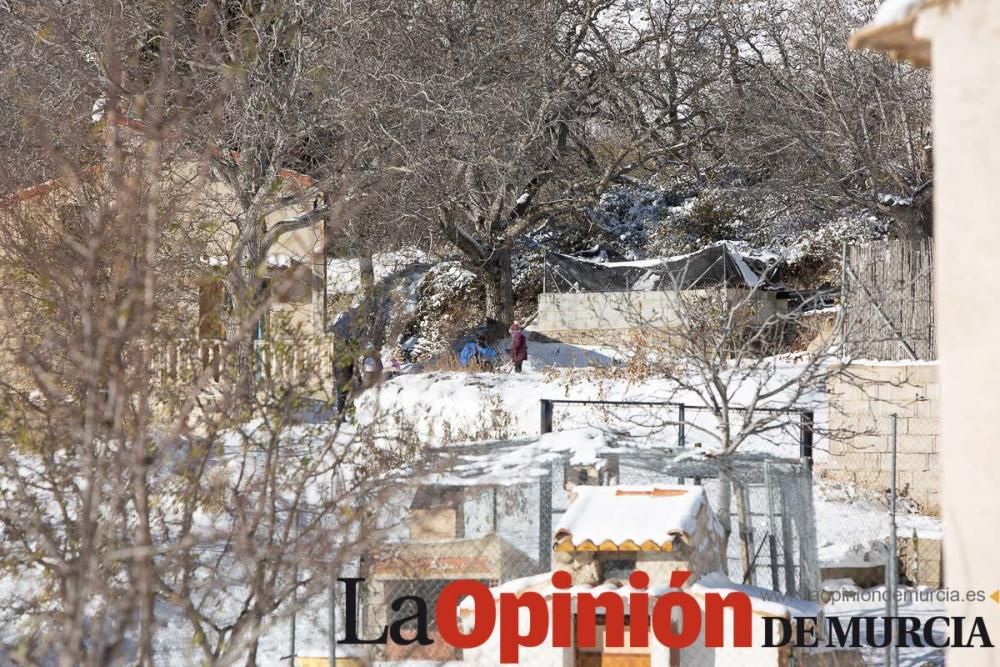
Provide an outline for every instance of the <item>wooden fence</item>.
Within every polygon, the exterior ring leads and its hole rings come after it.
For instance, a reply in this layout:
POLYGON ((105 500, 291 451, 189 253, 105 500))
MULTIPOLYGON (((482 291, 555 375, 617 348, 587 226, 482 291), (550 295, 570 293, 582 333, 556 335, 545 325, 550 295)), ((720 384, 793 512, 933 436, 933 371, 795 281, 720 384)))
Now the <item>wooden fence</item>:
MULTIPOLYGON (((138 359, 151 373, 157 383, 166 385, 194 381, 207 372, 207 382, 218 382, 226 373, 228 364, 233 363, 234 355, 223 340, 207 339, 177 339, 165 343, 143 348, 139 353, 138 359)), ((280 385, 306 385, 330 380, 333 345, 333 337, 316 337, 301 341, 259 340, 254 342, 255 366, 258 377, 280 385)))
POLYGON ((843 281, 843 338, 848 355, 854 358, 889 360, 935 360, 937 351, 933 291, 933 242, 929 240, 915 242, 895 240, 846 247, 844 254, 843 281))

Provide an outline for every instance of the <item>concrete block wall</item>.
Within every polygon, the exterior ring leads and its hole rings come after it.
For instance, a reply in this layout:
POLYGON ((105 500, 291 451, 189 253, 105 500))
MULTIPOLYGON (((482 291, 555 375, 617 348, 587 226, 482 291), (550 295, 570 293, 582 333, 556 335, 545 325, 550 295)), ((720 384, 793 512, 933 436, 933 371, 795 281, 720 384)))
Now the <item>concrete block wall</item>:
MULTIPOLYGON (((703 290, 669 291, 636 291, 557 293, 539 294, 538 317, 533 326, 535 330, 567 340, 574 337, 581 339, 596 332, 617 331, 637 331, 645 327, 655 327, 668 330, 679 325, 686 309, 679 299, 719 298, 720 290, 703 290)), ((783 311, 785 305, 769 292, 759 292, 753 297, 755 311, 754 320, 762 322, 772 315, 783 311)), ((728 288, 724 293, 731 304, 737 304, 748 298, 749 291, 728 288)))
POLYGON ((636 329, 644 322, 654 321, 669 324, 677 324, 677 311, 668 292, 609 292, 569 293, 565 294, 547 293, 539 295, 539 313, 534 328, 543 332, 636 329))
POLYGON ((904 364, 887 362, 851 366, 845 375, 832 381, 828 387, 830 404, 829 417, 829 455, 818 467, 820 474, 828 478, 849 482, 859 487, 879 492, 889 490, 891 465, 891 415, 897 415, 897 487, 900 493, 916 501, 924 512, 937 514, 940 507, 940 388, 937 363, 931 362, 904 364))

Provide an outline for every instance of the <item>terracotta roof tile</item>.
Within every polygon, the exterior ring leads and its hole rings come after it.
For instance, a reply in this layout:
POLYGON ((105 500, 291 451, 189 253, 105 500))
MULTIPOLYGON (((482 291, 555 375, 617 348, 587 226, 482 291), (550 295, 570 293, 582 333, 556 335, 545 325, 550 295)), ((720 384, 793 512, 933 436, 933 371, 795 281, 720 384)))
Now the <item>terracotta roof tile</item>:
POLYGON ((697 529, 699 512, 707 502, 703 488, 699 486, 669 485, 648 485, 644 486, 579 486, 574 488, 574 496, 569 508, 555 529, 555 551, 672 551, 676 539, 688 542, 697 529))

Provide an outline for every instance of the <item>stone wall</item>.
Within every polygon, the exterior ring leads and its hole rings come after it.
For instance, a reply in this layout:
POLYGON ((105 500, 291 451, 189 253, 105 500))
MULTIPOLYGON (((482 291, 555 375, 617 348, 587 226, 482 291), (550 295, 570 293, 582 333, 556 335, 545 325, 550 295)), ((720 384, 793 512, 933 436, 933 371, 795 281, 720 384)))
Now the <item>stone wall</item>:
POLYGON ((928 536, 921 536, 916 530, 907 535, 905 530, 900 530, 898 536, 899 571, 905 581, 917 586, 928 586, 935 589, 941 588, 944 584, 943 549, 943 541, 940 535, 928 536))
MULTIPOLYGON (((636 291, 557 293, 544 293, 539 295, 537 319, 532 328, 543 333, 567 340, 614 330, 638 331, 644 327, 656 327, 668 330, 677 326, 689 305, 680 302, 680 298, 696 300, 718 298, 723 290, 704 290, 668 291, 636 291)), ((783 310, 785 303, 778 301, 773 292, 759 292, 753 296, 754 321, 763 321, 768 317, 783 310)), ((723 291, 731 304, 741 303, 749 294, 746 290, 728 289, 723 291)))
POLYGON ((937 364, 932 362, 915 362, 911 364, 892 363, 852 365, 845 376, 829 383, 830 402, 829 425, 831 433, 829 456, 816 466, 823 477, 849 482, 861 488, 881 492, 890 489, 891 453, 891 415, 897 415, 897 488, 900 495, 915 500, 925 513, 938 513, 940 506, 940 389, 937 364))

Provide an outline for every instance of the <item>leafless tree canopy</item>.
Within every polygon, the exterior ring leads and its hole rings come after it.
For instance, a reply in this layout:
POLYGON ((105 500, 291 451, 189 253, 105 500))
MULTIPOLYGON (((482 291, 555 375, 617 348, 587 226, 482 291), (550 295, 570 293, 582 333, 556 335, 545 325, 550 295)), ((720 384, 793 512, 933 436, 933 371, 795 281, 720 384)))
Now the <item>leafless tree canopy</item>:
MULTIPOLYGON (((289 382, 258 372, 254 334, 264 312, 290 285, 268 274, 268 252, 287 235, 314 226, 323 231, 314 262, 323 266, 330 251, 366 256, 381 248, 443 237, 485 285, 484 317, 506 324, 513 318, 512 253, 519 238, 555 219, 575 221, 612 186, 630 179, 685 178, 732 182, 794 205, 829 211, 850 203, 895 216, 900 237, 928 235, 931 175, 926 76, 871 55, 848 52, 845 38, 873 4, 852 0, 561 0, 223 0, 159 2, 0 0, 0 360, 0 569, 20 583, 4 602, 0 650, 17 665, 151 665, 173 618, 197 653, 188 664, 255 664, 257 639, 266 626, 325 587, 331 570, 354 557, 374 532, 368 508, 391 496, 391 472, 411 458, 409 445, 302 419, 330 408, 318 382, 329 375, 329 354, 317 353, 312 367, 289 382), (208 276, 225 285, 224 338, 211 351, 213 362, 164 373, 158 363, 195 336, 199 281, 208 276)), ((732 382, 762 369, 784 317, 752 331, 738 321, 742 307, 692 306, 683 343, 698 375, 692 382, 727 423, 725 452, 769 426, 766 420, 728 429, 732 382)), ((818 357, 794 382, 752 400, 795 400, 829 372, 832 353, 818 357)), ((293 331, 286 350, 307 343, 293 331)))
MULTIPOLYGON (((5 598, 3 664, 256 664, 256 642, 268 626, 329 586, 329 579, 374 533, 363 508, 384 504, 385 473, 407 459, 408 451, 364 433, 344 432, 327 417, 330 399, 320 390, 330 360, 318 354, 311 369, 280 379, 249 368, 252 327, 283 286, 261 290, 266 251, 280 236, 333 210, 345 164, 346 143, 331 144, 331 160, 309 177, 295 170, 323 105, 315 91, 334 90, 320 57, 331 57, 305 27, 335 25, 333 17, 319 22, 305 5, 89 4, 16 3, 4 7, 6 139, 0 183, 0 262, 3 345, 0 349, 0 534, 0 563, 14 587, 5 598), (212 349, 214 364, 174 365, 174 354, 199 355, 184 347, 195 334, 199 282, 216 265, 231 286, 230 337, 212 349), (306 211, 294 217, 266 217, 284 208, 306 211), (187 646, 184 655, 165 657, 165 649, 187 646), (209 257, 221 239, 223 257, 209 257)), ((284 343, 286 351, 307 343, 294 337, 284 343)))
MULTIPOLYGON (((930 234, 931 155, 927 76, 874 55, 848 51, 845 37, 869 16, 870 3, 775 0, 763 3, 714 0, 585 0, 563 3, 505 2, 391 2, 367 0, 313 5, 289 2, 184 3, 152 9, 143 5, 78 6, 57 13, 44 3, 13 3, 3 47, 13 64, 2 90, 6 100, 34 99, 36 126, 67 118, 85 127, 89 110, 112 81, 111 95, 131 114, 144 102, 132 94, 162 66, 170 67, 185 85, 160 91, 170 108, 190 111, 184 131, 194 150, 211 155, 216 174, 240 190, 242 237, 226 282, 247 309, 257 297, 251 270, 271 235, 247 222, 260 216, 264 195, 284 168, 316 176, 315 187, 301 196, 317 200, 317 216, 329 211, 344 250, 363 254, 401 234, 445 235, 486 286, 485 316, 507 322, 513 313, 509 255, 518 236, 558 216, 576 217, 608 188, 627 177, 694 178, 707 183, 737 183, 787 207, 832 211, 851 204, 893 217, 898 236, 914 238, 930 234), (100 58, 108 16, 125 25, 119 44, 128 47, 128 83, 100 58), (363 199, 372 215, 353 228, 347 223, 363 199)), ((25 132, 14 121, 3 128, 6 158, 21 156, 11 174, 22 181, 56 174, 41 154, 61 138, 25 132), (22 169, 24 159, 36 158, 33 170, 22 169)))

